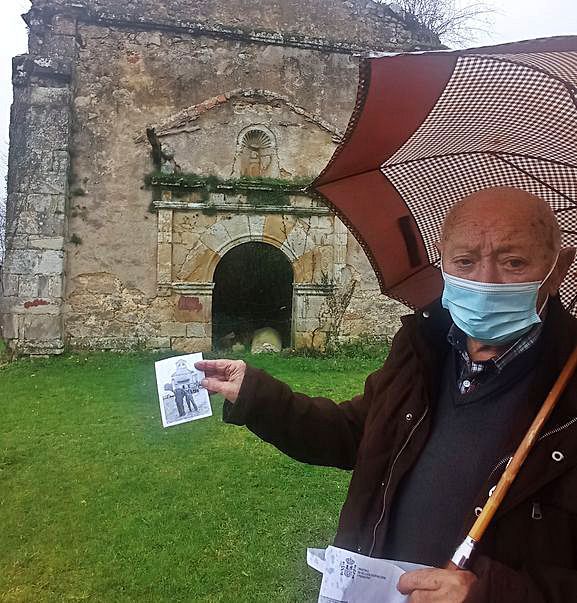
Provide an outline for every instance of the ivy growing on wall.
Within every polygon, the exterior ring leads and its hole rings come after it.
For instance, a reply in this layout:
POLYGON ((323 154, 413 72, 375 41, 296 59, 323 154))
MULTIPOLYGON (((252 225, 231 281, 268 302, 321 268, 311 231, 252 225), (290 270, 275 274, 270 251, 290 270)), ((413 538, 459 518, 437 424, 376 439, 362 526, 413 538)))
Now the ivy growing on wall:
POLYGON ((183 173, 167 174, 160 172, 154 172, 146 177, 145 181, 147 185, 157 188, 169 188, 181 191, 190 190, 200 190, 203 201, 207 201, 210 192, 220 192, 236 194, 244 194, 248 203, 255 206, 282 206, 289 204, 289 194, 306 194, 306 190, 311 182, 310 178, 281 179, 264 177, 245 177, 225 179, 214 176, 203 176, 192 173, 183 173))

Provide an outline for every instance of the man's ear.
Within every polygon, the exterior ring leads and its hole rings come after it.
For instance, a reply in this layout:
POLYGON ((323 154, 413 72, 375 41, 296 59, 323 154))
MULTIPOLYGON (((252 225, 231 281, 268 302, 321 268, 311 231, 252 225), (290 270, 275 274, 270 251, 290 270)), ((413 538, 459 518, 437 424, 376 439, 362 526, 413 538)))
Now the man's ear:
POLYGON ((575 247, 565 247, 560 250, 559 257, 557 261, 556 267, 550 278, 549 293, 551 295, 557 295, 560 286, 567 274, 575 258, 577 250, 575 247))

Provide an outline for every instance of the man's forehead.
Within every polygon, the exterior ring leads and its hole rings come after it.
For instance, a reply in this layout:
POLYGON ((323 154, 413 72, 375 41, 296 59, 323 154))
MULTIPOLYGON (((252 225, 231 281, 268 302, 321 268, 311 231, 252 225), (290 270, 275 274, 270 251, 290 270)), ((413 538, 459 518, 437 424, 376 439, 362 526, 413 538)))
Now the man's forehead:
POLYGON ((507 189, 489 189, 479 192, 456 203, 447 214, 444 224, 444 233, 445 237, 452 234, 451 230, 464 230, 471 234, 473 230, 495 229, 523 234, 529 232, 533 235, 536 229, 548 231, 555 222, 550 206, 542 199, 522 191, 507 189))
POLYGON ((537 220, 525 219, 507 220, 500 216, 488 216, 462 215, 454 220, 445 234, 446 241, 468 241, 477 245, 480 239, 487 238, 496 239, 513 244, 521 244, 529 238, 534 241, 544 238, 543 224, 537 220))

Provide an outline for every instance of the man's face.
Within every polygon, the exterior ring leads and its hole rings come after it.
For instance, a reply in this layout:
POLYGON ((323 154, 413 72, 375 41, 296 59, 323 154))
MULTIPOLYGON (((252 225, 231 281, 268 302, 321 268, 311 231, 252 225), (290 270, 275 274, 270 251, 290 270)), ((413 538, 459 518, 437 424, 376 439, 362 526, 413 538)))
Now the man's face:
POLYGON ((550 269, 555 258, 552 250, 547 248, 539 235, 538 229, 531 228, 527 223, 512 224, 508 221, 504 221, 501 216, 475 215, 463 212, 463 216, 459 218, 443 247, 443 268, 449 274, 475 281, 497 283, 506 283, 536 281, 541 280, 550 269))
MULTIPOLYGON (((543 280, 551 269, 557 256, 547 225, 533 204, 500 199, 496 196, 481 203, 472 200, 463 204, 450 223, 440 248, 443 256, 443 267, 446 273, 469 280, 487 283, 513 283, 543 280)), ((543 303, 548 293, 554 293, 558 284, 552 277, 541 290, 538 303, 543 303)))

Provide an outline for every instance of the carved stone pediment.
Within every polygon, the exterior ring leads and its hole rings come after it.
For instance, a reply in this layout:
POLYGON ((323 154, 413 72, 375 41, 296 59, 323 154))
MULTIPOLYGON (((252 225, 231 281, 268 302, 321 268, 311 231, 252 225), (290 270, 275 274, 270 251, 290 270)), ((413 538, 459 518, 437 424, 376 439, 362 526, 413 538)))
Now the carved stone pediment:
MULTIPOLYGON (((244 176, 281 178, 314 177, 328 161, 342 135, 340 131, 324 119, 290 102, 286 97, 269 91, 251 89, 233 91, 210 98, 169 117, 165 121, 150 126, 149 132, 153 132, 162 148, 167 172, 176 169, 184 172, 218 176, 223 178, 244 176)), ((146 136, 142 135, 137 138, 137 143, 146 140, 146 136)))

